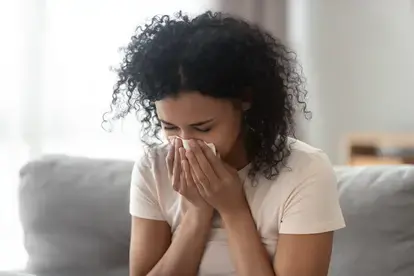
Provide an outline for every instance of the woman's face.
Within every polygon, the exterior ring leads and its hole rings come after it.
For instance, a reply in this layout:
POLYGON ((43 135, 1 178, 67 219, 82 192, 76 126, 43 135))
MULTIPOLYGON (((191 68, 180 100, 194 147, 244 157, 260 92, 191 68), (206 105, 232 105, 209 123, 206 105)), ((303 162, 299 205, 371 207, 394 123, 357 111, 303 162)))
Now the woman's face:
POLYGON ((161 122, 162 127, 166 137, 173 136, 178 136, 184 139, 193 139, 202 140, 209 143, 213 143, 220 154, 224 159, 234 148, 235 144, 239 141, 241 130, 241 122, 242 110, 233 101, 205 96, 197 92, 182 92, 175 98, 171 97, 155 102, 158 117, 161 122))

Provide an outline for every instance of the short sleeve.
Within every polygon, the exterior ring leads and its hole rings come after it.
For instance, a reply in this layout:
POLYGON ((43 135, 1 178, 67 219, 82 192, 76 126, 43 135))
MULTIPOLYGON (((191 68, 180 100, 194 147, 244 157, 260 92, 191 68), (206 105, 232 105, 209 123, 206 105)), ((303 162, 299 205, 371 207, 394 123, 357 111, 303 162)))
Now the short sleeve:
POLYGON ((293 189, 285 202, 281 219, 279 232, 282 234, 312 234, 333 231, 345 227, 345 223, 339 203, 337 187, 337 180, 331 164, 327 156, 323 152, 319 152, 311 158, 310 163, 307 167, 303 169, 297 178, 297 183, 293 189))
POLYGON ((130 196, 130 213, 132 216, 146 219, 159 220, 165 220, 163 215, 158 201, 156 185, 151 164, 148 162, 147 157, 143 157, 135 163, 133 169, 131 177, 130 196))

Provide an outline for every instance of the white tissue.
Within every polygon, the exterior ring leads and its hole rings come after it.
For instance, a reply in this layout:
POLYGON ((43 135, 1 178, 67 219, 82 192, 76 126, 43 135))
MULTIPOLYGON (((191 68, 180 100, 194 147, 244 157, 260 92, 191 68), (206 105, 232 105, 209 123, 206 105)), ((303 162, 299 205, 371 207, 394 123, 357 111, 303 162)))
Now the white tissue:
MULTIPOLYGON (((171 136, 167 139, 171 142, 172 142, 174 138, 181 139, 183 146, 186 149, 190 149, 189 142, 190 140, 179 138, 181 137, 175 136, 171 136)), ((208 143, 204 141, 203 141, 213 152, 215 156, 217 154, 215 145, 212 143, 208 143)))

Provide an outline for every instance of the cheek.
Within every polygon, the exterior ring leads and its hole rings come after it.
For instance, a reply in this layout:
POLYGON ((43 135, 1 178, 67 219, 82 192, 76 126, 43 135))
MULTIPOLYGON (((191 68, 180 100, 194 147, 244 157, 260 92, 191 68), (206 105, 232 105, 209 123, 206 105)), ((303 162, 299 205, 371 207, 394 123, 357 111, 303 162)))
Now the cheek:
POLYGON ((164 138, 167 138, 171 136, 181 136, 178 134, 180 134, 179 130, 166 130, 162 128, 161 131, 162 135, 163 133, 164 138))
POLYGON ((226 126, 216 130, 214 134, 210 141, 215 144, 217 150, 222 156, 226 156, 233 148, 240 135, 240 129, 241 129, 239 125, 226 125, 226 126))

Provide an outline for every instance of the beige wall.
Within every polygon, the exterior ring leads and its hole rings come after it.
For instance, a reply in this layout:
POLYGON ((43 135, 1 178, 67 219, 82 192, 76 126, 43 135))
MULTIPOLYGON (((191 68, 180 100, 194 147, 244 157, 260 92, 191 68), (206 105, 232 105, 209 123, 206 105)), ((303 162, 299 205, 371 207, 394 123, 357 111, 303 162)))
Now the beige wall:
POLYGON ((326 151, 334 163, 345 163, 346 153, 342 143, 347 134, 357 132, 414 132, 414 0, 408 0, 245 0, 217 0, 219 9, 239 15, 261 24, 296 50, 308 80, 309 99, 310 107, 313 112, 313 118, 310 123, 299 119, 299 137, 312 144, 326 151))
POLYGON ((341 145, 341 141, 348 133, 359 132, 414 132, 414 11, 413 2, 409 0, 312 0, 308 2, 307 17, 303 27, 306 31, 305 52, 307 74, 309 78, 309 86, 311 93, 311 102, 314 112, 314 118, 307 128, 308 141, 326 150, 335 163, 343 163, 345 159, 345 150, 341 145))
POLYGON ((259 24, 271 32, 276 36, 285 41, 287 36, 286 19, 286 0, 216 0, 218 9, 225 12, 240 16, 248 20, 259 24))

